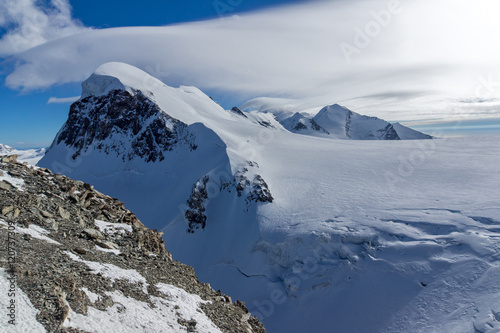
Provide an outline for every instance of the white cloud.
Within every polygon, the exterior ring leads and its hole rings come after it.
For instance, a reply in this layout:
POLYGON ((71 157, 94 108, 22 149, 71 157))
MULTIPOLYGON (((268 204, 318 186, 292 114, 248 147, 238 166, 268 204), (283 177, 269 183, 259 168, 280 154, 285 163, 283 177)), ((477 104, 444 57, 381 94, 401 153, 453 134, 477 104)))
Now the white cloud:
POLYGON ((500 98, 500 44, 493 42, 500 33, 500 24, 494 15, 500 8, 496 0, 478 0, 473 3, 467 0, 392 0, 359 0, 355 1, 314 1, 225 19, 163 27, 135 27, 95 30, 51 41, 16 55, 12 72, 5 80, 10 88, 26 90, 45 88, 57 84, 82 81, 104 62, 121 61, 141 68, 171 85, 191 85, 220 94, 223 98, 241 101, 258 96, 266 96, 304 99, 303 105, 322 105, 339 102, 359 112, 395 120, 471 115, 500 114, 499 101, 485 107, 484 103, 463 103, 459 101, 474 99, 494 100, 500 98), (348 62, 341 46, 347 44, 357 49, 348 62), (395 2, 399 5, 396 11, 391 5, 395 2))
POLYGON ((0 3, 0 28, 8 31, 0 38, 0 56, 9 56, 29 49, 36 46, 58 38, 75 34, 81 32, 90 30, 89 28, 85 28, 81 23, 73 19, 71 15, 71 6, 67 0, 51 0, 48 6, 44 7, 40 6, 38 1, 34 0, 2 0, 0 3))
POLYGON ((81 97, 79 96, 75 96, 73 97, 68 97, 62 98, 54 97, 50 97, 48 101, 47 100, 47 104, 61 104, 72 103, 79 99, 81 97))

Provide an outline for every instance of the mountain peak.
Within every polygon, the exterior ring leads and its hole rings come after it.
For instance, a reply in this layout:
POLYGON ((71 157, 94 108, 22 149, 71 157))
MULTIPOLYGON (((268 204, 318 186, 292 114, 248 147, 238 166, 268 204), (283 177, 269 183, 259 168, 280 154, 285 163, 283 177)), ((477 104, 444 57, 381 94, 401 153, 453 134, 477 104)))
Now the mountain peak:
POLYGON ((109 62, 98 67, 90 77, 82 83, 82 98, 90 96, 99 96, 106 95, 113 90, 124 90, 133 94, 135 90, 149 91, 158 86, 165 86, 164 83, 136 67, 124 63, 116 62, 109 62))
POLYGON ((328 105, 326 106, 317 113, 326 112, 333 112, 344 111, 351 112, 350 110, 345 107, 336 103, 334 104, 328 105))
POLYGON ((336 119, 336 121, 339 121, 349 115, 352 114, 352 111, 338 104, 331 104, 333 105, 328 105, 322 108, 316 115, 313 119, 318 120, 324 118, 332 119, 336 119))

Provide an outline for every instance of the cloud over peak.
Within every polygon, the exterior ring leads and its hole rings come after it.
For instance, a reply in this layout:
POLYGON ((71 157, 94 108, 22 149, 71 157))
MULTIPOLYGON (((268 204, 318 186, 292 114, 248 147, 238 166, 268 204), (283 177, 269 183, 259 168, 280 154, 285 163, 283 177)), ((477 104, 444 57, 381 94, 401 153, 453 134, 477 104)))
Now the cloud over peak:
MULTIPOLYGON (((130 27, 90 30, 71 18, 71 10, 66 0, 52 0, 50 9, 39 9, 33 0, 16 0, 34 14, 20 14, 17 3, 6 0, 11 6, 7 14, 0 15, 0 25, 13 27, 0 40, 1 54, 12 54, 11 70, 5 81, 10 88, 25 90, 41 89, 60 84, 82 81, 103 63, 114 61, 129 63, 172 85, 191 85, 242 100, 263 96, 299 99, 321 105, 341 103, 359 112, 393 120, 410 119, 439 115, 457 115, 457 104, 449 101, 460 99, 500 99, 500 73, 497 65, 500 58, 500 46, 493 42, 500 33, 500 24, 493 14, 500 6, 496 0, 478 0, 473 3, 468 0, 389 0, 313 1, 246 14, 233 18, 159 27, 130 27), (26 38, 21 27, 30 27, 37 21, 34 38, 26 38), (7 43, 9 36, 17 36, 14 43, 7 43)), ((471 113, 485 107, 468 103, 471 113)))

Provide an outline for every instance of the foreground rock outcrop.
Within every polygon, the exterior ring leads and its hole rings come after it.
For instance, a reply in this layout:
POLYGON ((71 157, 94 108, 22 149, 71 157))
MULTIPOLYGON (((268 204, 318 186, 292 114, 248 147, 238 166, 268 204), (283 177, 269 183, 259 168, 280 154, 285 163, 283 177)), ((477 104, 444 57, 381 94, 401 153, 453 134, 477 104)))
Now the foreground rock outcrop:
MULTIPOLYGON (((109 332, 111 328, 115 331, 148 332, 265 332, 263 325, 254 317, 250 315, 242 302, 233 303, 229 297, 213 290, 209 285, 198 281, 193 268, 173 260, 169 252, 165 249, 161 233, 148 229, 119 201, 95 190, 91 185, 52 173, 48 169, 29 167, 18 162, 12 157, 3 157, 0 166, 0 236, 4 245, 0 250, 0 269, 4 279, 13 278, 17 287, 17 303, 21 295, 26 295, 36 317, 30 327, 41 325, 47 332, 109 332)), ((14 332, 28 323, 16 322, 16 327, 3 321, 1 325, 14 332)))

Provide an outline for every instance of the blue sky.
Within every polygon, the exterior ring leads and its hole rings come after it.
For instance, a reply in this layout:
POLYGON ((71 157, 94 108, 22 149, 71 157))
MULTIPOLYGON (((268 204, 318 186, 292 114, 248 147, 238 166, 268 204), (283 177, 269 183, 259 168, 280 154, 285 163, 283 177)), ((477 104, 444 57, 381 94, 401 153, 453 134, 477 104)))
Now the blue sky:
POLYGON ((183 22, 188 22, 208 19, 217 18, 221 15, 227 15, 240 14, 248 11, 261 10, 269 7, 297 3, 301 0, 222 0, 218 1, 210 0, 195 0, 185 1, 163 0, 149 0, 144 2, 111 0, 101 1, 97 0, 81 1, 73 1, 71 3, 73 10, 73 16, 81 21, 87 26, 105 28, 127 26, 158 26, 183 22))
POLYGON ((327 104, 340 103, 359 113, 395 121, 422 121, 437 120, 451 122, 458 118, 483 119, 500 118, 500 45, 494 42, 500 33, 500 24, 496 16, 500 8, 497 0, 391 0, 329 0, 307 1, 278 0, 266 1, 235 0, 181 1, 154 0, 141 3, 134 1, 104 1, 32 0, 0 1, 0 142, 19 148, 48 146, 66 118, 71 99, 80 95, 80 82, 103 62, 122 61, 141 68, 172 86, 195 85, 228 108, 258 97, 267 97, 266 104, 285 105, 292 110, 313 109, 327 104))

